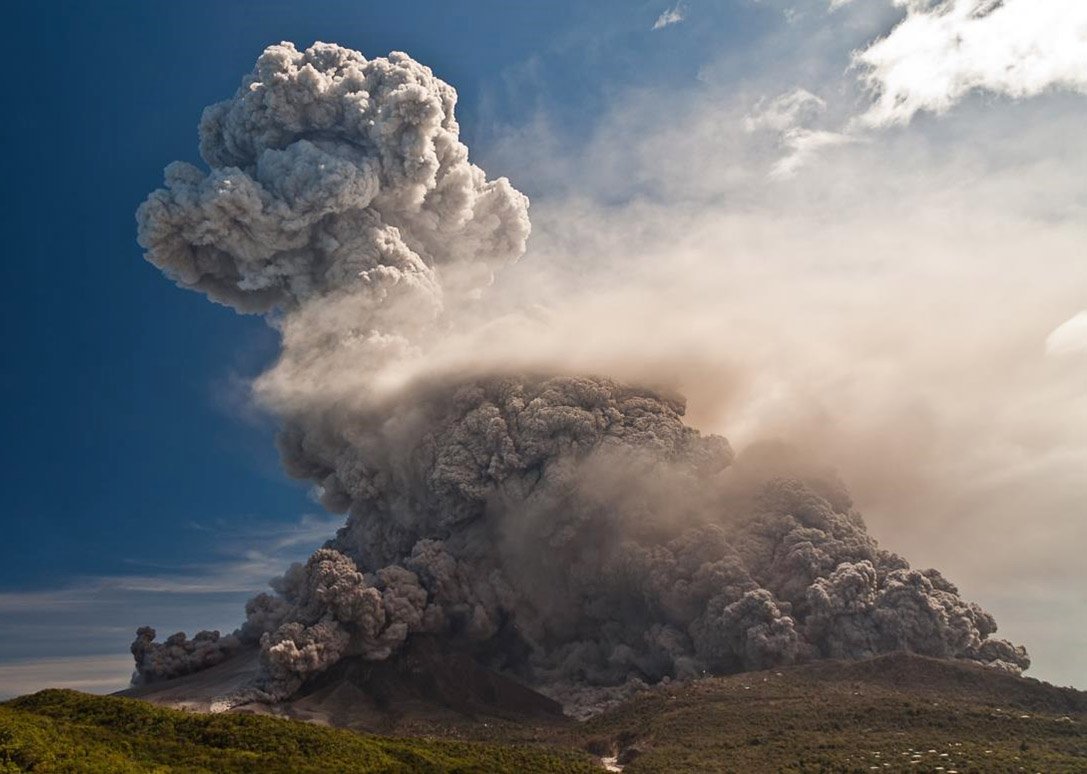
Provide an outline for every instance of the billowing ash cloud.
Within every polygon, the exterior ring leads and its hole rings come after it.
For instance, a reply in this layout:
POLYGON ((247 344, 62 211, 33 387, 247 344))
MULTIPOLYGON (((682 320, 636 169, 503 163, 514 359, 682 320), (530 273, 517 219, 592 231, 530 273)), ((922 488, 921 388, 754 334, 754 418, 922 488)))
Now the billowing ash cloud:
POLYGON ((368 61, 359 52, 320 43, 300 54, 290 43, 267 48, 233 98, 205 109, 200 125, 200 150, 211 172, 177 161, 165 169, 166 188, 153 193, 138 211, 139 238, 149 260, 182 285, 245 313, 295 308, 310 299, 344 291, 359 295, 360 322, 388 305, 387 298, 413 297, 415 322, 440 308, 443 291, 485 283, 494 267, 522 254, 528 233, 527 200, 504 179, 487 181, 482 170, 470 164, 454 117, 455 91, 403 53, 368 61))
POLYGON ((497 268, 521 255, 528 233, 527 200, 503 179, 488 181, 458 139, 453 90, 403 53, 368 61, 356 52, 320 43, 302 53, 283 43, 267 49, 234 98, 206 110, 199 132, 208 173, 178 163, 166 168, 166 188, 153 193, 139 211, 139 237, 149 260, 182 285, 244 312, 272 312, 284 338, 281 359, 255 386, 257 397, 283 418, 280 449, 288 472, 315 483, 327 508, 347 514, 345 527, 304 565, 296 565, 246 606, 247 620, 235 634, 174 635, 162 645, 144 628, 133 647, 139 681, 163 679, 213 665, 246 644, 260 644, 264 675, 247 699, 277 700, 290 696, 307 678, 346 657, 386 659, 415 633, 435 634, 583 710, 645 682, 775 666, 820 657, 858 658, 901 648, 935 656, 970 659, 1018 672, 1030 664, 1024 650, 992 637, 996 623, 934 570, 917 571, 870 539, 844 488, 832 474, 783 447, 757 444, 736 458, 726 440, 685 426, 683 400, 597 376, 483 372, 402 368, 441 348, 442 335, 481 316, 477 305, 497 268))

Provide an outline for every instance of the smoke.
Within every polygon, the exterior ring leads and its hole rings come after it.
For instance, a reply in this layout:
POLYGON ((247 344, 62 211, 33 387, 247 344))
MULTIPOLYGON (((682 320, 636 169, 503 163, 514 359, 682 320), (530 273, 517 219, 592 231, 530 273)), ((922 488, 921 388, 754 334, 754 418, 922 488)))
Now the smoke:
MULTIPOLYGON (((317 44, 302 53, 286 42, 267 49, 233 98, 207 109, 200 126, 201 151, 210 171, 176 163, 138 212, 139 238, 148 259, 179 284, 243 312, 265 313, 282 334, 281 358, 253 384, 257 400, 281 418, 280 450, 288 473, 314 483, 326 508, 346 514, 346 524, 326 546, 247 605, 247 620, 235 635, 176 635, 160 645, 143 629, 133 647, 139 679, 151 682, 210 666, 247 643, 260 645, 264 676, 248 698, 283 700, 312 676, 347 656, 384 660, 415 633, 435 634, 586 712, 644 682, 774 666, 823 657, 860 658, 899 648, 1019 671, 1030 665, 1025 650, 993 637, 995 621, 934 570, 912 571, 904 559, 876 546, 844 487, 821 458, 778 443, 751 444, 738 456, 723 437, 700 433, 683 421, 687 405, 672 389, 698 361, 669 333, 667 314, 639 327, 619 275, 607 294, 548 308, 517 309, 521 296, 496 272, 525 252, 528 201, 503 178, 489 182, 458 139, 454 90, 402 53, 372 60, 337 46, 317 44), (681 366, 673 378, 645 378, 649 369, 666 361, 681 366)), ((724 401, 740 377, 723 366, 701 382, 724 401)), ((572 219, 568 236, 578 258, 592 261, 593 245, 572 219)), ((674 271, 684 269, 682 249, 676 249, 674 271)))
POLYGON ((242 646, 241 640, 235 633, 222 638, 219 631, 200 631, 191 640, 180 632, 170 636, 162 644, 154 642, 157 633, 153 627, 139 627, 131 649, 137 668, 133 678, 135 684, 184 675, 206 669, 222 662, 238 651, 242 646))

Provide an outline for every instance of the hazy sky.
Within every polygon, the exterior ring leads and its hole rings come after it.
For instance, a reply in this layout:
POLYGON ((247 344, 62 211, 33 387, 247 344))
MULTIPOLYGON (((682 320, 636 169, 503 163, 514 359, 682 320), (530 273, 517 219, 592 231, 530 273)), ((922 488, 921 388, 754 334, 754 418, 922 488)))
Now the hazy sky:
POLYGON ((230 95, 265 45, 281 40, 338 42, 373 56, 404 49, 458 89, 461 131, 477 162, 531 195, 534 232, 526 258, 506 279, 518 299, 548 303, 565 313, 554 331, 555 361, 631 378, 662 374, 689 395, 691 421, 742 444, 768 436, 788 437, 840 469, 877 539, 918 566, 935 566, 996 615, 1003 636, 1029 646, 1035 677, 1087 687, 1087 322, 1087 223, 1087 6, 1076 0, 760 0, 689 2, 495 3, 399 2, 33 4, 6 13, 3 36, 21 72, 9 82, 10 113, 4 124, 9 245, 4 271, 3 436, 7 441, 0 549, 0 696, 59 682, 103 690, 126 681, 132 632, 144 623, 166 632, 237 625, 244 598, 334 532, 337 523, 279 470, 270 424, 246 406, 246 384, 276 354, 275 334, 261 323, 176 290, 140 258, 132 212, 174 158, 197 162, 196 125, 202 107, 230 95))

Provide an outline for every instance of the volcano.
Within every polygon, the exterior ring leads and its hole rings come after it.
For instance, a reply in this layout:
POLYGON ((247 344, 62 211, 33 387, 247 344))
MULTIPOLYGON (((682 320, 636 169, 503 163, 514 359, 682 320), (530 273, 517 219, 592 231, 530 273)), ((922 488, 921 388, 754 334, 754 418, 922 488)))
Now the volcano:
MULTIPOLYGON (((354 767, 352 761, 291 757, 296 737, 315 724, 339 726, 347 736, 322 738, 326 748, 383 742, 374 733, 429 740, 483 743, 531 757, 536 770, 658 772, 701 771, 1081 771, 1087 764, 1087 693, 967 663, 898 652, 860 661, 826 660, 799 666, 664 684, 642 692, 582 723, 558 714, 556 704, 509 679, 482 668, 461 654, 445 653, 437 641, 419 641, 392 659, 376 663, 348 659, 306 684, 295 698, 279 704, 256 703, 213 715, 216 694, 233 690, 258 668, 253 650, 201 672, 121 693, 122 698, 85 696, 66 691, 47 691, 0 705, 0 720, 11 733, 0 740, 0 754, 31 755, 33 741, 19 736, 24 725, 47 725, 53 733, 72 722, 70 746, 85 753, 94 745, 150 763, 167 763, 173 749, 186 762, 205 749, 220 771, 248 770, 289 771, 327 764, 345 771, 400 771, 395 764, 354 767), (155 718, 154 727, 176 729, 168 740, 137 730, 133 717, 155 718), (255 724, 268 714, 308 723, 255 724), (150 716, 147 701, 165 708, 150 716), (235 752, 230 734, 244 740, 235 752)), ((54 761, 69 749, 56 744, 48 751, 54 761)))

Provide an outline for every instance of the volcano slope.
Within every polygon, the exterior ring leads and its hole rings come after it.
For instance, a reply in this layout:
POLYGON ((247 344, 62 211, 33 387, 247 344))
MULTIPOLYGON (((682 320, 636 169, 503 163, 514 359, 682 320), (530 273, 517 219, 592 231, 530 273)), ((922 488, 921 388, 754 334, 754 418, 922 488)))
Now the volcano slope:
POLYGON ((164 706, 156 707, 126 698, 47 691, 0 705, 0 771, 93 771, 79 761, 108 760, 107 771, 269 771, 599 771, 606 762, 627 772, 842 771, 976 771, 1079 772, 1087 770, 1087 693, 966 663, 898 653, 858 662, 822 661, 794 667, 664 684, 637 694, 615 707, 581 723, 557 714, 550 701, 510 680, 424 643, 390 663, 347 662, 304 687, 297 698, 279 705, 254 704, 215 714, 180 712, 165 707, 206 708, 210 680, 229 682, 248 670, 245 653, 211 670, 127 693, 164 706), (260 716, 269 714, 309 721, 302 723, 260 716))
POLYGON ((1087 772, 1087 693, 956 661, 945 661, 898 652, 861 662, 824 661, 796 667, 706 679, 645 692, 580 726, 575 734, 583 746, 602 755, 616 756, 627 772, 714 771, 1008 771, 1087 772))

